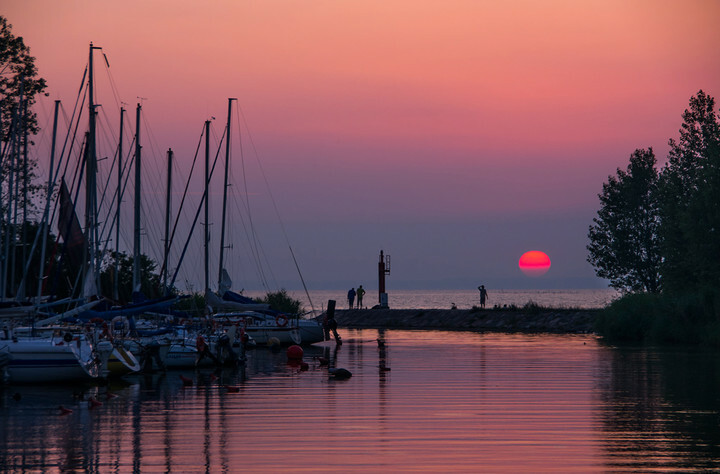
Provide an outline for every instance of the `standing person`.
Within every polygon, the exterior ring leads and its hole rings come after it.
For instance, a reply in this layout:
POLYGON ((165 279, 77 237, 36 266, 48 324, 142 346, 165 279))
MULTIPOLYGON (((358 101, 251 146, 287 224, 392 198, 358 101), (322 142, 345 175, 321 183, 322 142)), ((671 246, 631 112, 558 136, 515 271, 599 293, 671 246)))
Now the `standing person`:
POLYGON ((485 307, 486 300, 488 297, 488 295, 484 285, 479 285, 478 289, 480 293, 480 304, 481 308, 485 307))
POLYGON ((358 309, 362 308, 362 300, 365 293, 365 291, 362 286, 361 284, 356 291, 357 299, 357 307, 358 309))
POLYGON ((349 309, 352 309, 354 304, 354 300, 356 295, 356 292, 354 288, 351 288, 348 292, 347 296, 348 300, 349 309))

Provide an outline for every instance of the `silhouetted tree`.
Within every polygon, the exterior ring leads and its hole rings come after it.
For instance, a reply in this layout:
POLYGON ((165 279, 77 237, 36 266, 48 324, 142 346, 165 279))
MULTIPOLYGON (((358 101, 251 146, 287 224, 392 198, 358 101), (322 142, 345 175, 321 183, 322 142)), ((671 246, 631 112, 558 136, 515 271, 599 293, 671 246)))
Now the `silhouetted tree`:
POLYGON ((663 264, 662 269, 664 290, 672 291, 694 291, 703 287, 718 288, 720 284, 720 216, 720 124, 715 109, 715 100, 701 91, 690 99, 690 108, 685 110, 679 141, 670 140, 669 161, 660 174, 660 205, 663 264))
POLYGON ((290 314, 298 314, 303 310, 301 302, 289 296, 285 289, 280 289, 279 291, 271 292, 267 292, 264 298, 257 298, 256 301, 267 304, 274 310, 290 314))
MULTIPOLYGON (((26 151, 31 147, 29 137, 34 136, 39 130, 36 114, 32 111, 38 95, 46 89, 46 81, 38 76, 34 57, 30 55, 30 49, 25 45, 22 37, 15 37, 12 33, 12 27, 4 16, 0 16, 0 152, 2 153, 0 163, 0 180, 3 186, 3 209, 8 201, 8 173, 15 172, 22 181, 20 189, 26 188, 29 195, 27 202, 28 214, 32 209, 33 197, 41 188, 32 184, 35 177, 34 171, 37 165, 37 160, 29 156, 25 161, 26 151)), ((21 195, 13 199, 23 199, 21 195)), ((26 220, 27 216, 22 216, 21 220, 26 220)))
POLYGON ((658 172, 655 167, 657 161, 651 147, 647 150, 639 149, 632 154, 626 172, 618 168, 616 176, 609 176, 599 197, 602 206, 589 229, 588 261, 592 264, 598 276, 609 280, 612 287, 622 291, 657 293, 660 289, 660 246, 658 234, 659 220, 657 201, 658 172))
MULTIPOLYGON (((133 257, 123 253, 112 252, 109 257, 104 260, 103 264, 104 268, 101 274, 101 293, 107 297, 111 297, 114 292, 114 284, 115 272, 114 267, 116 258, 119 259, 119 299, 121 303, 127 303, 132 301, 132 297, 133 257)), ((141 255, 140 267, 141 281, 141 286, 140 290, 147 298, 157 298, 161 296, 161 282, 160 275, 155 272, 157 265, 154 261, 145 255, 141 255)))

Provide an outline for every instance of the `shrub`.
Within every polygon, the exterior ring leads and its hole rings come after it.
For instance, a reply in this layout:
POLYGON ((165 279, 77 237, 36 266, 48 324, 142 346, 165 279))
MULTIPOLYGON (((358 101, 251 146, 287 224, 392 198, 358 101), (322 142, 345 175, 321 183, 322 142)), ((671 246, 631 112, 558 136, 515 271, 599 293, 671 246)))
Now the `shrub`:
POLYGON ((274 310, 289 314, 299 314, 304 311, 304 310, 300 301, 290 297, 285 289, 281 289, 278 291, 266 293, 265 297, 256 299, 257 302, 268 304, 274 310))

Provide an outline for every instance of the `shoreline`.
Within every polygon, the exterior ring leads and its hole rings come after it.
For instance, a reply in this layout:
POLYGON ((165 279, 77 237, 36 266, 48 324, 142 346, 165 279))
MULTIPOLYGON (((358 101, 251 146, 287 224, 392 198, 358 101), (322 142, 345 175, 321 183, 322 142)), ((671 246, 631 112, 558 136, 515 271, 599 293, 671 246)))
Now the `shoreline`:
POLYGON ((602 309, 541 309, 536 311, 497 309, 466 310, 462 309, 358 309, 354 310, 335 310, 335 318, 339 327, 349 328, 453 330, 487 332, 551 333, 559 334, 586 334, 595 332, 595 322, 602 309))

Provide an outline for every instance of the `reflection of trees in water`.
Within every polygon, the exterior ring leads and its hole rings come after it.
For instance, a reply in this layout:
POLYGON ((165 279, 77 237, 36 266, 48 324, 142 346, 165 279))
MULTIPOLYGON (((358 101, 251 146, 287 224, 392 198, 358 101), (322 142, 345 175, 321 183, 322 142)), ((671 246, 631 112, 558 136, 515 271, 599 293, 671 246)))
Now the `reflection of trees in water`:
POLYGON ((603 396, 602 421, 605 434, 605 449, 609 452, 608 465, 614 468, 653 469, 720 469, 720 353, 707 350, 680 348, 620 348, 608 350, 609 372, 606 382, 600 382, 603 396))

